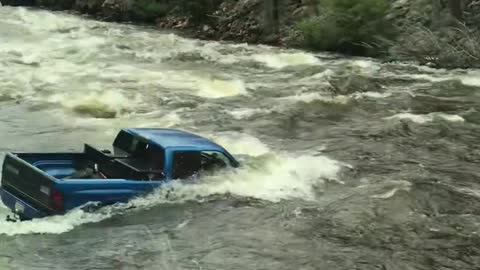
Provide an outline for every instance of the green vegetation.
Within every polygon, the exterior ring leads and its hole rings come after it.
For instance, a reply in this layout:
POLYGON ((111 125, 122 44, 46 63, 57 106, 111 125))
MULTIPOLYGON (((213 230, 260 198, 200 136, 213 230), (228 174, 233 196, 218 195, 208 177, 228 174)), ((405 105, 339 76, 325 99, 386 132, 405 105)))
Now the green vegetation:
POLYGON ((208 19, 208 15, 212 12, 216 0, 179 0, 175 1, 161 0, 132 0, 133 4, 132 11, 135 12, 136 17, 146 21, 154 21, 155 19, 165 17, 167 14, 179 16, 186 16, 190 18, 191 22, 196 23, 200 23, 205 21, 208 19))
POLYGON ((167 14, 169 10, 169 6, 167 4, 161 3, 157 0, 135 0, 134 3, 134 7, 142 13, 140 17, 147 21, 152 21, 159 17, 163 17, 167 14))
POLYGON ((320 15, 304 20, 296 26, 301 35, 303 44, 305 47, 317 50, 335 51, 338 52, 359 55, 379 55, 385 51, 382 39, 388 39, 394 37, 393 25, 385 18, 389 9, 389 2, 386 0, 322 0, 318 8, 320 15))

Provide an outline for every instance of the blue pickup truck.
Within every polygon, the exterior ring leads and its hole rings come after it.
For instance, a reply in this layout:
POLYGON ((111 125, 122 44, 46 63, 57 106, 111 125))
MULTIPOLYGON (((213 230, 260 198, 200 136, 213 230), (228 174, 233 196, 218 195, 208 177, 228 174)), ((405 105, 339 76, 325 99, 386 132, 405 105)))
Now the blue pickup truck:
POLYGON ((8 221, 25 220, 53 215, 63 214, 69 210, 93 202, 105 205, 128 201, 132 198, 152 191, 173 179, 187 179, 201 172, 230 167, 235 168, 239 166, 238 161, 221 146, 203 137, 184 131, 169 129, 123 129, 117 134, 111 150, 99 149, 85 143, 83 152, 73 153, 8 153, 4 159, 0 195, 3 202, 14 214, 14 218, 8 217, 8 221))

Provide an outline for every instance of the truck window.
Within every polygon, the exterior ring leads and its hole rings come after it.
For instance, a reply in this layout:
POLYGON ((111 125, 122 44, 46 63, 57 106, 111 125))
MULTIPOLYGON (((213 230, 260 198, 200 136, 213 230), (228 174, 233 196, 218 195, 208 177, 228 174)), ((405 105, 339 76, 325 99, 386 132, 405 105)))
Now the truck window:
POLYGON ((210 171, 225 168, 230 166, 231 162, 229 158, 221 152, 213 151, 175 151, 173 154, 173 179, 182 179, 190 177, 202 171, 210 171))
POLYGON ((197 151, 175 151, 173 154, 173 176, 172 174, 173 179, 182 179, 190 177, 196 174, 201 168, 201 153, 197 151))
POLYGON ((116 138, 113 145, 114 147, 114 151, 123 152, 121 151, 126 152, 132 154, 139 153, 145 150, 148 144, 147 140, 134 136, 124 131, 121 131, 116 138))
POLYGON ((164 153, 163 149, 155 145, 149 144, 144 145, 144 149, 142 145, 139 149, 143 149, 142 150, 138 152, 140 160, 143 160, 148 167, 153 170, 163 170, 164 166, 164 153))
POLYGON ((117 136, 114 141, 113 146, 115 154, 121 154, 124 152, 130 153, 130 149, 133 141, 133 136, 125 131, 121 131, 117 136))

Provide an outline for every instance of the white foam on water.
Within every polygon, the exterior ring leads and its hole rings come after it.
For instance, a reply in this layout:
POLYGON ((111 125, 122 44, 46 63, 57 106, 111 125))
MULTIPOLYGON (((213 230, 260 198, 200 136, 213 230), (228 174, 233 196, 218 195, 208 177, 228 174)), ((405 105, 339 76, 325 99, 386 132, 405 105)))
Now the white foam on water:
MULTIPOLYGON (((298 80, 289 82, 289 86, 290 85, 295 89, 306 87, 311 88, 319 88, 321 87, 330 88, 331 86, 330 80, 335 73, 332 69, 327 69, 323 71, 315 74, 311 76, 305 77, 298 80)), ((280 87, 284 87, 285 86, 280 83, 280 87)), ((273 88, 273 85, 269 86, 273 88)))
POLYGON ((431 67, 426 65, 419 65, 414 62, 398 62, 394 64, 396 66, 411 67, 415 68, 420 71, 428 73, 441 73, 447 71, 446 69, 436 68, 431 67))
POLYGON ((42 10, 37 10, 33 12, 25 8, 14 8, 13 11, 12 17, 8 22, 21 25, 28 25, 32 32, 36 32, 40 31, 45 32, 51 32, 57 30, 80 29, 85 29, 91 26, 96 26, 105 25, 107 24, 97 21, 91 21, 85 20, 80 17, 64 13, 53 13, 48 11, 42 10))
POLYGON ((67 232, 82 224, 95 223, 106 219, 110 217, 111 213, 87 213, 79 209, 75 209, 62 216, 54 216, 13 223, 14 222, 0 221, 0 235, 2 234, 11 236, 15 235, 34 234, 59 234, 67 232))
POLYGON ((173 34, 145 33, 141 35, 136 34, 137 31, 132 34, 138 37, 139 40, 148 41, 148 43, 156 44, 158 46, 148 46, 148 49, 142 48, 136 48, 134 53, 136 57, 143 59, 159 62, 163 60, 183 60, 188 59, 194 61, 199 61, 204 60, 221 64, 231 65, 242 61, 246 62, 253 61, 249 55, 260 50, 255 46, 250 46, 246 44, 225 44, 213 41, 202 41, 182 38, 173 34))
POLYGON ((462 117, 458 115, 439 114, 435 116, 437 116, 443 118, 445 120, 452 122, 461 122, 461 123, 465 122, 465 119, 462 117))
POLYGON ((344 95, 328 96, 321 93, 315 92, 312 92, 308 93, 300 93, 292 96, 282 97, 283 98, 278 98, 278 100, 283 100, 296 102, 300 102, 309 103, 317 101, 321 101, 329 103, 342 104, 346 104, 350 101, 350 97, 344 95))
MULTIPOLYGON (((385 181, 382 181, 382 184, 386 186, 383 188, 388 190, 383 193, 382 193, 370 196, 371 198, 382 199, 387 199, 392 197, 399 191, 410 191, 411 186, 411 182, 403 180, 389 180, 385 181)), ((361 186, 362 187, 368 188, 370 187, 369 183, 361 186)))
POLYGON ((137 103, 138 105, 141 101, 139 96, 136 96, 136 99, 131 99, 118 90, 108 90, 104 91, 94 91, 86 93, 72 92, 74 93, 61 93, 55 94, 46 98, 47 102, 58 103, 64 107, 69 109, 88 113, 90 110, 93 114, 97 111, 121 113, 125 110, 130 110, 134 108, 137 103))
POLYGON ((181 223, 177 225, 176 229, 181 229, 188 225, 190 222, 190 220, 186 219, 188 220, 186 220, 181 223))
POLYGON ((451 187, 459 192, 464 193, 462 194, 467 194, 475 197, 480 198, 480 190, 476 189, 469 188, 465 187, 457 188, 459 187, 452 187, 451 185, 451 187))
POLYGON ((395 188, 391 190, 386 192, 386 193, 375 195, 371 196, 372 198, 385 199, 393 197, 398 190, 398 188, 395 188))
POLYGON ((258 156, 266 154, 270 152, 270 150, 268 146, 255 137, 250 135, 241 133, 230 132, 228 133, 221 133, 208 136, 214 141, 225 147, 230 152, 234 154, 243 154, 251 156, 258 156))
POLYGON ((218 98, 229 97, 239 95, 243 95, 247 94, 245 83, 241 80, 237 79, 238 80, 224 80, 212 78, 213 79, 200 79, 198 82, 199 91, 197 93, 198 96, 209 98, 218 98))
POLYGON ((275 54, 271 53, 265 54, 257 54, 252 56, 252 59, 256 61, 264 64, 268 67, 275 69, 281 69, 289 66, 310 65, 317 65, 321 63, 321 62, 318 58, 311 54, 301 52, 297 53, 279 53, 275 54))
POLYGON ((462 82, 464 84, 470 86, 476 86, 480 87, 480 71, 476 71, 478 72, 472 72, 468 75, 464 76, 460 76, 459 78, 462 82))
POLYGON ((413 121, 413 122, 421 124, 432 121, 433 119, 433 118, 426 115, 419 115, 408 113, 401 113, 385 118, 388 119, 407 119, 413 121))
POLYGON ((301 79, 300 81, 310 81, 314 80, 316 83, 318 79, 322 80, 327 80, 331 78, 331 76, 335 74, 335 72, 334 71, 330 69, 327 69, 323 71, 306 78, 301 79))
POLYGON ((469 72, 469 74, 463 75, 458 75, 446 73, 442 74, 392 74, 392 76, 399 78, 409 78, 417 80, 423 80, 433 82, 442 82, 452 80, 459 80, 463 84, 469 86, 476 86, 480 87, 480 72, 469 72))
POLYGON ((452 78, 441 77, 437 77, 432 75, 426 74, 393 74, 394 77, 401 78, 407 78, 417 80, 424 80, 432 82, 438 82, 450 80, 452 78))
POLYGON ((306 200, 315 200, 315 188, 323 186, 325 179, 335 179, 341 167, 338 162, 323 156, 290 156, 286 154, 271 154, 259 167, 246 167, 230 172, 203 178, 200 183, 185 187, 194 193, 205 196, 215 194, 224 194, 228 193, 240 196, 250 197, 277 202, 284 199, 299 198, 306 200))
MULTIPOLYGON (((157 121, 156 126, 160 126, 168 128, 175 126, 183 122, 185 123, 185 122, 176 111, 175 111, 167 114, 160 118, 158 122, 157 121)), ((141 124, 140 127, 150 127, 153 125, 149 123, 144 123, 146 124, 141 124)))
POLYGON ((354 60, 350 62, 350 66, 352 66, 354 70, 360 73, 367 74, 371 74, 375 73, 381 69, 381 65, 377 62, 372 60, 354 60))
POLYGON ((238 108, 240 109, 235 109, 227 111, 228 114, 232 115, 235 119, 239 120, 243 119, 247 119, 255 115, 260 114, 266 114, 271 112, 272 110, 263 109, 253 108, 238 108))
MULTIPOLYGON (((169 89, 177 89, 186 93, 202 97, 214 99, 248 94, 247 88, 243 80, 236 78, 225 78, 210 74, 199 74, 187 71, 178 71, 174 70, 170 71, 152 71, 140 69, 136 69, 131 67, 125 67, 121 70, 127 69, 130 70, 128 77, 133 80, 139 81, 139 83, 146 86, 159 85, 169 89)), ((119 75, 114 75, 117 68, 109 71, 108 75, 102 75, 107 77, 116 76, 122 76, 123 73, 116 73, 119 75)))
POLYGON ((438 82, 457 79, 461 81, 463 84, 471 86, 480 86, 480 70, 476 69, 474 70, 472 69, 465 72, 465 70, 450 70, 438 68, 434 68, 422 65, 411 64, 407 63, 398 63, 394 65, 400 66, 413 67, 417 69, 421 72, 429 73, 427 74, 393 74, 393 76, 425 80, 434 82, 438 82))
POLYGON ((447 121, 453 122, 457 122, 461 123, 466 122, 464 118, 458 115, 452 115, 441 113, 420 114, 404 113, 400 113, 389 117, 384 118, 387 119, 407 119, 419 124, 423 124, 434 121, 436 119, 440 118, 447 121))
POLYGON ((359 99, 367 97, 368 98, 374 98, 378 99, 390 97, 393 94, 389 92, 384 92, 384 93, 368 91, 367 92, 359 93, 359 92, 352 94, 352 97, 359 99))

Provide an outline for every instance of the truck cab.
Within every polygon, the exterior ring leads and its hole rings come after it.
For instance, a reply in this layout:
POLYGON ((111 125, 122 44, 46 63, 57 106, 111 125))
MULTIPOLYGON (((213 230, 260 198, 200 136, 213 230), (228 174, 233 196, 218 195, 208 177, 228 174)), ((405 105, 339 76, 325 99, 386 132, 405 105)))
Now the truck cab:
POLYGON ((209 170, 217 166, 224 167, 237 167, 239 164, 231 154, 222 147, 211 141, 202 137, 181 131, 166 129, 127 129, 119 132, 113 144, 114 156, 120 156, 116 160, 129 168, 136 171, 149 173, 149 180, 158 179, 183 179, 203 170, 209 170))
POLYGON ((184 131, 169 129, 159 129, 146 128, 142 129, 122 129, 114 139, 111 150, 100 149, 85 143, 83 152, 75 153, 8 153, 3 163, 2 179, 0 193, 3 203, 22 220, 64 213, 69 210, 94 201, 103 205, 127 201, 132 198, 162 187, 166 183, 174 179, 185 180, 207 171, 209 172, 224 168, 235 168, 239 166, 238 161, 226 150, 221 146, 203 137, 184 131))

